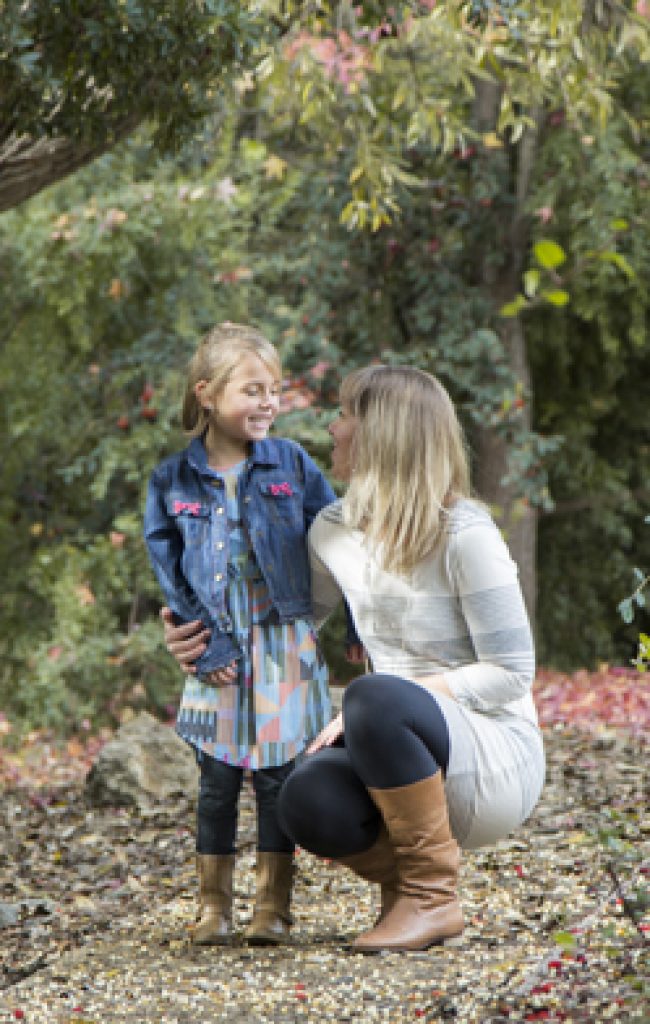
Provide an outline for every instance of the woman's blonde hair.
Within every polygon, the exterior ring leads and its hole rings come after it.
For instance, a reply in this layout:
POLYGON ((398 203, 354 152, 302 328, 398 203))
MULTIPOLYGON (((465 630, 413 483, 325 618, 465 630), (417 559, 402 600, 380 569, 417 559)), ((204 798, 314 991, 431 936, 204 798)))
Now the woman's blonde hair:
POLYGON ((352 475, 343 503, 344 522, 351 527, 363 531, 385 569, 406 575, 436 549, 445 534, 449 509, 456 499, 470 496, 468 460, 462 430, 451 399, 442 384, 432 375, 414 368, 372 365, 351 373, 342 383, 340 397, 342 407, 358 420, 352 448, 352 475))
POLYGON ((196 384, 201 380, 209 381, 215 395, 226 385, 237 365, 249 354, 257 355, 271 372, 281 378, 281 364, 278 352, 269 340, 258 330, 249 326, 228 322, 224 322, 211 329, 202 340, 188 366, 187 381, 182 410, 182 427, 191 436, 201 436, 208 426, 209 412, 202 407, 194 391, 196 384))

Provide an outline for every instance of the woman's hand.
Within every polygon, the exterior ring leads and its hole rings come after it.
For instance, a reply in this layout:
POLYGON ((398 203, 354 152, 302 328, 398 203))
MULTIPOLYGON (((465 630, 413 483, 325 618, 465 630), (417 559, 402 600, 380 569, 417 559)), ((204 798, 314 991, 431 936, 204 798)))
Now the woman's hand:
POLYGON ((210 631, 204 627, 202 622, 198 620, 178 626, 174 625, 172 611, 167 607, 162 607, 160 614, 163 623, 165 644, 169 652, 177 661, 183 671, 189 674, 196 674, 195 661, 207 649, 207 642, 210 636, 210 631))
POLYGON ((350 664, 364 664, 368 658, 364 645, 360 643, 353 643, 346 645, 345 654, 346 661, 350 664))
POLYGON ((230 685, 236 682, 238 674, 237 668, 237 664, 234 660, 230 665, 216 670, 201 677, 201 682, 217 687, 230 685))
POLYGON ((327 746, 332 746, 343 733, 344 729, 343 724, 343 716, 341 712, 326 726, 312 742, 305 753, 311 754, 327 746))

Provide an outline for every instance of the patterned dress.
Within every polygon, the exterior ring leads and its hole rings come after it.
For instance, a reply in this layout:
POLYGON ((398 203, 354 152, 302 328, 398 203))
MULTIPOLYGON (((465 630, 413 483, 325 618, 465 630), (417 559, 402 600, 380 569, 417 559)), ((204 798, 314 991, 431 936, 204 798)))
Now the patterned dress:
POLYGON ((236 681, 226 686, 206 685, 192 675, 187 677, 177 719, 177 730, 180 736, 197 749, 231 765, 255 770, 280 766, 295 758, 330 720, 331 710, 327 671, 312 622, 303 618, 280 624, 242 523, 237 494, 238 479, 247 464, 242 463, 219 475, 225 486, 229 546, 227 604, 235 640, 241 648, 243 657, 237 662, 238 674, 236 681))

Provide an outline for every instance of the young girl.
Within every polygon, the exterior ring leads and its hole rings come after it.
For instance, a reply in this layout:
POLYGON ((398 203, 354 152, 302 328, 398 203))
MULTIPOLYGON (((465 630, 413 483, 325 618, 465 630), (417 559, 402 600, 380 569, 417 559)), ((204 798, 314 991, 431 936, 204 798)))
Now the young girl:
POLYGON ((254 915, 244 937, 253 944, 277 944, 288 936, 294 847, 276 817, 276 797, 297 756, 330 720, 331 710, 326 671, 313 628, 306 532, 316 514, 336 496, 321 472, 301 447, 290 440, 266 437, 279 410, 281 369, 277 351, 257 329, 225 322, 205 336, 190 364, 182 417, 183 428, 194 438, 186 449, 164 460, 151 475, 143 529, 151 560, 176 624, 201 620, 209 632, 205 650, 196 663, 196 675, 187 677, 177 721, 177 732, 196 749, 200 773, 197 827, 197 862, 200 896, 199 918, 192 937, 198 944, 224 944, 232 940, 232 884, 238 800, 245 768, 252 772, 258 819, 257 893, 254 915))

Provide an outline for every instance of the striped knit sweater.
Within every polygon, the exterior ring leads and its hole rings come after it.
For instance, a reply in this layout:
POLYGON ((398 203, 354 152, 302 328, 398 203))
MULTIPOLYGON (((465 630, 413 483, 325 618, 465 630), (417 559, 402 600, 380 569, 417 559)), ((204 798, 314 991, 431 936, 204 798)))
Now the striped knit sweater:
POLYGON ((484 507, 465 499, 451 510, 447 542, 406 578, 384 571, 365 545, 363 535, 344 526, 340 501, 321 511, 309 533, 314 611, 317 621, 322 622, 345 593, 359 635, 371 659, 375 671, 412 679, 442 672, 459 706, 497 718, 522 718, 536 725, 537 717, 531 693, 535 664, 532 636, 518 580, 517 568, 496 525, 484 507))

